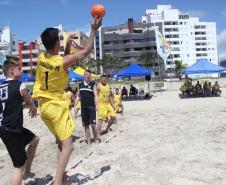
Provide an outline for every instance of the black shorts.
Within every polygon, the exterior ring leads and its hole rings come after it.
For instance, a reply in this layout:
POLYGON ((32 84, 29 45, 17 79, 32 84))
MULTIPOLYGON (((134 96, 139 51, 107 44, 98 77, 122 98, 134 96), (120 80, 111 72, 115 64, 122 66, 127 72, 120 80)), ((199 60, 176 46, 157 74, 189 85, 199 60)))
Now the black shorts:
POLYGON ((0 136, 7 149, 10 156, 12 160, 14 167, 18 168, 23 166, 25 163, 27 158, 26 153, 26 149, 25 151, 26 145, 27 145, 30 143, 35 136, 31 131, 25 128, 24 127, 21 133, 19 133, 11 132, 7 131, 3 128, 0 127, 0 136))
POLYGON ((83 126, 87 126, 91 124, 96 124, 96 111, 94 107, 89 107, 91 108, 81 108, 81 112, 82 122, 83 126))

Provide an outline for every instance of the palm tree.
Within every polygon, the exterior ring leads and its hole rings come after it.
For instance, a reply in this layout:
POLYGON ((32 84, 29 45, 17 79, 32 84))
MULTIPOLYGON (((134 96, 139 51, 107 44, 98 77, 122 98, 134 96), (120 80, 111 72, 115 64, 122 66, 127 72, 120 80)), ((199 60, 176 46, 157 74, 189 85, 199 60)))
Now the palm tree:
POLYGON ((140 64, 144 66, 149 67, 156 72, 158 72, 159 79, 161 79, 161 78, 164 74, 164 64, 163 60, 159 57, 158 56, 157 52, 155 50, 151 50, 151 51, 146 52, 142 54, 141 55, 139 58, 140 64))
POLYGON ((102 66, 103 70, 103 72, 108 73, 112 73, 116 72, 120 69, 123 62, 121 59, 113 55, 107 54, 108 55, 104 55, 102 59, 100 59, 100 65, 102 66))
POLYGON ((140 64, 143 65, 147 67, 152 67, 157 65, 155 65, 156 63, 157 55, 156 51, 152 50, 151 51, 143 53, 141 55, 139 58, 140 64))
POLYGON ((97 61, 95 59, 88 57, 86 58, 85 58, 80 61, 75 65, 72 67, 74 69, 78 67, 80 67, 84 69, 88 69, 87 68, 92 71, 95 72, 97 72, 97 66, 98 68, 97 63, 97 61))
POLYGON ((180 74, 184 68, 185 69, 187 66, 188 65, 182 62, 184 61, 180 60, 176 60, 175 63, 175 65, 173 69, 173 73, 178 77, 180 77, 180 74))

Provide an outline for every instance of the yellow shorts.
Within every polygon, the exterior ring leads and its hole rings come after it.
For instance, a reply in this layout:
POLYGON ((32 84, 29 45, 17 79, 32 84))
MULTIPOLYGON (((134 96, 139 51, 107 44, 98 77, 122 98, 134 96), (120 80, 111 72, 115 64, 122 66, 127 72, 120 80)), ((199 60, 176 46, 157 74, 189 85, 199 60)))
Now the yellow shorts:
POLYGON ((109 117, 113 117, 114 119, 115 115, 115 112, 113 108, 110 103, 104 104, 106 103, 99 103, 98 118, 100 120, 105 120, 109 117))
POLYGON ((81 102, 79 101, 77 105, 76 104, 75 108, 80 109, 81 107, 81 102))
POLYGON ((63 141, 69 138, 73 133, 75 128, 75 124, 72 118, 71 109, 70 111, 67 102, 62 100, 63 101, 57 100, 46 100, 41 103, 40 104, 39 108, 40 112, 40 115, 42 119, 45 123, 49 129, 59 140, 63 141))
POLYGON ((115 105, 115 111, 116 113, 121 111, 121 107, 120 104, 116 104, 118 105, 115 105))

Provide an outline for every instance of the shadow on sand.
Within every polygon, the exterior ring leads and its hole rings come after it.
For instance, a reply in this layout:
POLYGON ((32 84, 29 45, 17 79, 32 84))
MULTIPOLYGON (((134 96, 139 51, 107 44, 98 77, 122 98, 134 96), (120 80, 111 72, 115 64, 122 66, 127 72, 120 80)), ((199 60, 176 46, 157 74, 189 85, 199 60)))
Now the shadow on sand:
MULTIPOLYGON (((111 170, 111 166, 109 165, 108 165, 101 167, 100 172, 100 173, 95 176, 91 178, 89 175, 85 175, 78 173, 68 176, 67 177, 67 182, 63 184, 65 185, 72 185, 70 184, 82 185, 90 181, 94 180, 98 178, 105 172, 111 170)), ((46 185, 52 181, 53 179, 54 178, 50 175, 45 176, 47 177, 40 178, 36 178, 32 180, 28 181, 30 182, 25 183, 25 185, 46 185)))
POLYGON ((111 166, 110 165, 106 165, 106 166, 101 167, 101 169, 100 173, 93 177, 92 178, 88 175, 85 176, 85 175, 78 173, 75 174, 68 177, 68 181, 67 185, 69 185, 73 183, 80 185, 82 185, 88 182, 89 181, 90 181, 94 180, 98 178, 105 172, 111 170, 111 166))
POLYGON ((48 174, 46 177, 41 178, 37 178, 33 179, 26 183, 24 184, 27 185, 45 185, 49 183, 49 182, 53 180, 53 176, 52 176, 48 174))

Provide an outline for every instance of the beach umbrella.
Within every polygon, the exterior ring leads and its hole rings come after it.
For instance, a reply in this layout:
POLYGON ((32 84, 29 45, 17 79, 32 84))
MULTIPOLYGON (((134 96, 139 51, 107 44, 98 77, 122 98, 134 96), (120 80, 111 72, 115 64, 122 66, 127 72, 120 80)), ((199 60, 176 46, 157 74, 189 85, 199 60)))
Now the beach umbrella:
POLYGON ((68 70, 69 74, 69 81, 83 80, 83 76, 78 74, 74 72, 70 69, 68 70))
MULTIPOLYGON (((84 75, 85 69, 81 68, 82 67, 78 67, 73 71, 76 73, 80 75, 84 75)), ((91 73, 91 77, 95 79, 98 79, 100 77, 98 75, 91 73)))

